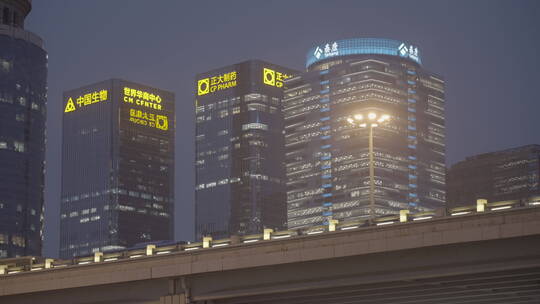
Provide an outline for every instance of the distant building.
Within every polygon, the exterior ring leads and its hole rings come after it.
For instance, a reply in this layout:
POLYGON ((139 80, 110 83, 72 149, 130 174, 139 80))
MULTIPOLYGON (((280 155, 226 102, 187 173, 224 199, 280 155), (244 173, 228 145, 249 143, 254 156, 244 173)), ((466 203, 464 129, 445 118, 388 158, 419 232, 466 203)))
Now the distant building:
POLYGON ((425 69, 421 64, 421 53, 418 47, 402 41, 387 39, 361 38, 333 41, 313 47, 307 54, 306 72, 286 80, 283 108, 285 123, 285 141, 287 185, 288 228, 298 228, 327 223, 330 219, 345 220, 365 219, 374 216, 399 213, 400 208, 416 212, 431 210, 443 206, 445 201, 445 84, 441 77, 425 69), (370 201, 369 144, 369 128, 351 124, 350 119, 367 119, 371 112, 389 114, 390 121, 373 129, 374 147, 374 205, 370 201))
POLYGON ((44 191, 45 127, 47 91, 47 55, 40 37, 24 29, 24 21, 31 9, 31 2, 27 0, 0 0, 0 258, 26 256, 40 256, 42 247, 42 228, 44 191))
POLYGON ((448 170, 447 181, 447 203, 448 207, 457 207, 475 204, 477 199, 486 199, 490 202, 517 200, 528 202, 534 199, 540 201, 540 188, 539 184, 540 168, 540 145, 528 145, 520 147, 468 157, 463 161, 457 163, 448 170))
POLYGON ((96 251, 116 250, 131 247, 139 243, 173 239, 174 173, 174 144, 175 122, 173 93, 144 85, 117 79, 112 79, 65 92, 63 102, 62 186, 61 192, 60 257, 65 258, 90 254, 96 251))
POLYGON ((196 186, 195 195, 196 217, 196 238, 211 234, 215 238, 224 238, 234 234, 242 235, 262 232, 263 228, 284 229, 286 221, 286 214, 284 180, 283 119, 281 109, 284 79, 291 76, 295 71, 273 64, 257 60, 250 60, 197 75, 196 110, 196 186))

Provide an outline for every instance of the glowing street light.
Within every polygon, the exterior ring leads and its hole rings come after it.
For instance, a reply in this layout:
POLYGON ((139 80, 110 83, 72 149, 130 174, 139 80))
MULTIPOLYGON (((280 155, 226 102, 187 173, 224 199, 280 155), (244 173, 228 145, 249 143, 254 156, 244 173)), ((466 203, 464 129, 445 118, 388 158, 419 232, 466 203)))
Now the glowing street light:
POLYGON ((375 215, 375 203, 374 194, 375 190, 374 169, 373 129, 381 124, 387 123, 391 118, 389 114, 372 111, 368 111, 367 116, 366 113, 358 113, 353 115, 352 118, 348 118, 347 121, 351 124, 363 128, 369 128, 369 163, 370 185, 370 207, 371 219, 373 219, 375 215), (368 119, 367 120, 363 120, 366 115, 368 119))

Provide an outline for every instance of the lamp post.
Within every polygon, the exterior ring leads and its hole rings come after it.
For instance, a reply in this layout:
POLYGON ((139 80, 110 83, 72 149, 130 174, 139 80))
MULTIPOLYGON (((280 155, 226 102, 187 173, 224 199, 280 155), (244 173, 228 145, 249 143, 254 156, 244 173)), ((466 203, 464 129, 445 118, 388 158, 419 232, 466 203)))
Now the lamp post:
POLYGON ((358 113, 347 119, 350 124, 364 128, 368 128, 369 132, 369 164, 370 186, 369 198, 370 200, 370 219, 373 220, 375 213, 375 201, 374 194, 375 190, 374 167, 373 135, 373 128, 378 126, 389 121, 390 119, 390 115, 383 113, 373 111, 369 111, 366 113, 358 113))

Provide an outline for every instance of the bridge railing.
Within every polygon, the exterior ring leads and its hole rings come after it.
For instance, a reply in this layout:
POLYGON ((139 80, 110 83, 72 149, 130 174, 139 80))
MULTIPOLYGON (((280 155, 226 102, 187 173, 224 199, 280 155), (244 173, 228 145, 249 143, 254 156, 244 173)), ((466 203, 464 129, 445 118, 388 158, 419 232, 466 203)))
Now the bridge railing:
POLYGON ((130 250, 110 252, 96 252, 92 255, 65 260, 59 259, 49 259, 37 257, 25 257, 0 260, 0 275, 12 275, 27 272, 48 270, 69 267, 75 267, 89 264, 104 263, 177 253, 183 252, 187 254, 192 251, 207 249, 211 250, 232 245, 247 245, 252 243, 285 239, 301 236, 308 236, 325 233, 332 233, 338 231, 343 231, 376 226, 382 226, 432 220, 440 218, 462 216, 488 212, 503 212, 510 209, 525 208, 540 208, 540 196, 525 200, 513 200, 494 202, 490 203, 486 200, 480 199, 473 205, 410 214, 408 210, 401 210, 399 214, 380 216, 372 219, 366 218, 340 222, 336 220, 329 220, 327 224, 290 230, 276 231, 269 229, 264 229, 263 233, 243 236, 234 236, 224 239, 214 240, 210 237, 204 237, 201 242, 187 243, 183 242, 161 245, 148 244, 144 247, 130 250))

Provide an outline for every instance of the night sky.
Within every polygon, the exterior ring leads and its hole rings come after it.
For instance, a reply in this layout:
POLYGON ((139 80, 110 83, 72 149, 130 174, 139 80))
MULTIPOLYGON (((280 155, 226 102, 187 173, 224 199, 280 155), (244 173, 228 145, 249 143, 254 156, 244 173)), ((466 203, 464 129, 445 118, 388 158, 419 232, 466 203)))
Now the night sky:
POLYGON ((290 0, 277 1, 263 0, 206 1, 198 0, 100 0, 84 1, 62 0, 33 0, 33 9, 26 22, 26 29, 35 32, 43 38, 49 55, 45 220, 45 256, 57 256, 59 223, 62 91, 114 77, 143 83, 175 92, 177 116, 176 143, 176 240, 190 240, 193 234, 194 152, 194 74, 250 59, 260 59, 297 69, 303 69, 308 48, 323 42, 356 37, 377 37, 405 40, 419 46, 424 67, 443 76, 446 81, 447 165, 475 154, 540 142, 539 122, 540 102, 538 91, 540 84, 540 0, 413 1, 353 0, 348 1, 290 0))

